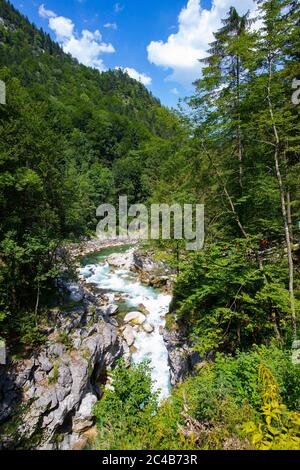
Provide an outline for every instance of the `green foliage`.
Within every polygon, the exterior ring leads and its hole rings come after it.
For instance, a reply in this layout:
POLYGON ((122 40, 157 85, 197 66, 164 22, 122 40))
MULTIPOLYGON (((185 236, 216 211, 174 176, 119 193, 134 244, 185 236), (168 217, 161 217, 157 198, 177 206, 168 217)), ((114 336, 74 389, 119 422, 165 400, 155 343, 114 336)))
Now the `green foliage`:
POLYGON ((94 410, 96 417, 99 430, 97 442, 97 448, 101 449, 122 450, 134 449, 137 441, 136 432, 139 436, 143 431, 144 426, 147 426, 152 417, 156 413, 157 407, 157 393, 152 392, 152 385, 149 366, 145 363, 138 364, 128 369, 122 359, 113 372, 112 377, 113 390, 106 390, 102 399, 95 406, 94 410))
POLYGON ((266 395, 273 391, 268 381, 263 383, 257 371, 262 369, 272 371, 273 381, 276 381, 276 398, 288 406, 280 408, 285 414, 289 432, 282 430, 286 436, 274 443, 274 448, 280 449, 291 448, 295 441, 293 436, 297 436, 296 426, 299 412, 300 367, 291 363, 289 351, 285 351, 274 346, 268 347, 257 347, 246 353, 238 353, 236 357, 219 355, 214 362, 210 361, 202 364, 194 376, 189 377, 185 382, 174 388, 169 398, 158 406, 150 392, 149 372, 144 364, 127 370, 122 363, 113 374, 113 385, 116 391, 106 391, 103 399, 94 407, 97 418, 98 436, 94 444, 97 449, 191 450, 198 449, 206 450, 227 449, 251 449, 252 446, 248 439, 249 432, 254 433, 254 426, 262 421, 266 415, 266 395))
POLYGON ((264 365, 260 365, 259 370, 259 379, 262 389, 262 400, 263 398, 262 414, 263 422, 258 423, 250 422, 245 425, 246 432, 252 435, 253 444, 260 450, 300 450, 300 412, 289 412, 285 405, 279 403, 279 388, 272 374, 264 365))
POLYGON ((51 372, 51 375, 49 375, 49 384, 56 384, 58 382, 59 372, 59 363, 57 362, 54 366, 51 372))
POLYGON ((156 173, 166 147, 173 149, 171 141, 180 125, 176 115, 166 109, 138 82, 119 70, 102 73, 79 64, 46 34, 31 24, 7 0, 0 0, 0 79, 6 83, 7 105, 0 105, 0 286, 0 324, 4 336, 15 339, 20 336, 31 343, 29 325, 33 326, 38 342, 39 330, 40 308, 55 285, 55 279, 67 261, 61 259, 61 245, 65 239, 77 240, 82 236, 93 235, 97 226, 96 209, 101 203, 116 203, 119 194, 126 194, 135 202, 146 200, 152 191, 150 182, 156 173), (34 324, 28 320, 22 321, 22 316, 31 318, 35 310, 34 324))
POLYGON ((263 265, 259 263, 257 258, 259 249, 258 242, 236 240, 236 243, 220 244, 211 244, 203 251, 190 256, 187 262, 181 266, 181 272, 176 282, 171 310, 176 312, 179 325, 183 325, 188 335, 192 339, 196 349, 202 354, 217 350, 233 352, 237 348, 245 349, 251 347, 255 343, 267 342, 275 336, 279 341, 288 333, 289 313, 289 300, 286 282, 286 271, 281 258, 272 258, 263 265))
POLYGON ((67 349, 71 350, 73 345, 72 341, 69 337, 68 333, 64 332, 60 332, 58 337, 58 341, 67 347, 67 349))

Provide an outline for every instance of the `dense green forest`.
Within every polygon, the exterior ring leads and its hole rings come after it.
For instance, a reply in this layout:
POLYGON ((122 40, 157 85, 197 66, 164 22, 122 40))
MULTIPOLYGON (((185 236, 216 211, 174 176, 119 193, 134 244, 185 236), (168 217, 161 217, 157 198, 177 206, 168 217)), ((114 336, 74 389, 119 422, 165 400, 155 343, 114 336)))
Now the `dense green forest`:
POLYGON ((35 308, 37 296, 43 300, 58 274, 62 260, 56 256, 63 240, 74 239, 94 233, 97 224, 96 209, 101 203, 116 203, 119 194, 127 194, 130 201, 145 201, 150 195, 160 167, 165 159, 174 154, 182 133, 177 116, 165 108, 141 84, 119 70, 102 73, 84 66, 63 52, 59 46, 22 16, 6 0, 0 0, 0 79, 6 83, 7 105, 0 108, 1 173, 0 184, 1 221, 0 226, 1 252, 0 321, 6 336, 23 336, 28 331, 35 331, 35 308), (27 313, 25 322, 23 312, 27 313))
POLYGON ((187 99, 180 114, 165 108, 139 83, 120 71, 99 72, 81 65, 67 54, 47 35, 32 25, 5 0, 0 1, 0 77, 7 85, 7 106, 0 106, 0 283, 0 334, 13 344, 20 340, 29 348, 43 340, 38 321, 64 261, 58 249, 67 241, 93 235, 96 226, 95 209, 102 202, 116 202, 119 195, 127 193, 131 202, 188 203, 205 203, 205 246, 201 252, 187 252, 178 240, 153 244, 158 257, 168 260, 178 271, 168 322, 169 330, 178 332, 205 360, 197 372, 173 390, 171 398, 159 406, 153 392, 147 363, 127 370, 122 362, 114 371, 114 391, 107 391, 96 407, 98 434, 92 446, 98 449, 242 449, 300 449, 300 365, 291 362, 291 345, 299 336, 300 282, 300 106, 292 102, 292 81, 300 76, 300 4, 293 0, 257 0, 260 10, 259 26, 231 7, 203 63, 203 73, 195 83, 195 94, 187 99))

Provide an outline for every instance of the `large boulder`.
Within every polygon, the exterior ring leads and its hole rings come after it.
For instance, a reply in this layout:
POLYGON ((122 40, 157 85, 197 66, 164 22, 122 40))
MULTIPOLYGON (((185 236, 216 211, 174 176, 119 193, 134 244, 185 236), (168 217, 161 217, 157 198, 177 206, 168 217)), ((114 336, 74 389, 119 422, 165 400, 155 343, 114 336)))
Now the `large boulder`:
POLYGON ((146 333, 151 334, 154 330, 154 326, 152 324, 148 323, 144 323, 142 326, 143 329, 146 333))
POLYGON ((127 252, 123 253, 115 253, 109 256, 108 256, 106 260, 109 265, 115 268, 119 268, 127 270, 131 270, 134 266, 134 250, 128 250, 127 252))
POLYGON ((74 283, 72 285, 72 283, 70 284, 66 284, 66 287, 70 295, 70 299, 75 302, 80 302, 83 300, 84 296, 84 292, 82 286, 79 285, 74 283))
POLYGON ((124 318, 124 323, 130 323, 134 325, 141 325, 146 321, 146 317, 143 313, 139 312, 131 312, 127 314, 126 315, 124 318))

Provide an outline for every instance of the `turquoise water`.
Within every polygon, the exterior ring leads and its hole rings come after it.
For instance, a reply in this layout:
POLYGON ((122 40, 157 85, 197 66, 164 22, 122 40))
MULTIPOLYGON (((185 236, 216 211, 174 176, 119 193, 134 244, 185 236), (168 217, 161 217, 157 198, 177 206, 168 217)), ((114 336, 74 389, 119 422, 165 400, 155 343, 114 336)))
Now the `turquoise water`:
POLYGON ((136 334, 134 346, 135 351, 132 356, 133 362, 137 363, 149 358, 152 369, 152 377, 155 390, 160 390, 160 399, 164 398, 168 396, 170 388, 170 372, 168 364, 168 355, 166 347, 161 334, 161 328, 165 326, 165 316, 168 311, 171 298, 171 296, 163 293, 158 290, 148 286, 143 285, 139 280, 136 274, 126 269, 113 269, 106 261, 107 256, 114 253, 122 253, 129 252, 133 248, 124 247, 104 250, 100 253, 84 258, 80 272, 80 276, 84 278, 86 282, 91 284, 105 292, 108 296, 110 302, 118 304, 115 297, 121 295, 124 299, 124 311, 137 311, 142 304, 149 313, 147 316, 147 322, 154 326, 154 333, 148 334, 141 328, 136 334))

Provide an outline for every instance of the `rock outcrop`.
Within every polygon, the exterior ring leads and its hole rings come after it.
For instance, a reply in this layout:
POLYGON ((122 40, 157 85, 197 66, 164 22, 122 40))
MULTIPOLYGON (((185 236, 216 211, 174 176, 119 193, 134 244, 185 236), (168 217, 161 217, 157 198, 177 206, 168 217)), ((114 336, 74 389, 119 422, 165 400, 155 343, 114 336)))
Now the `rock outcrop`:
MULTIPOLYGON (((114 386, 108 381, 110 370, 121 355, 129 366, 137 334, 140 330, 150 334, 154 331, 154 326, 147 321, 148 312, 144 305, 139 305, 136 312, 127 313, 124 319, 116 318, 119 308, 115 302, 122 299, 122 295, 104 294, 91 286, 82 278, 79 284, 67 283, 63 279, 57 283, 60 290, 68 291, 71 305, 65 312, 55 308, 49 312, 48 325, 45 331, 48 338, 46 344, 38 351, 25 360, 12 361, 4 367, 0 365, 0 430, 1 438, 0 449, 75 449, 84 447, 86 431, 94 425, 93 406, 102 395, 105 388, 114 386), (118 325, 123 321, 123 326, 118 325)), ((112 268, 129 270, 137 272, 144 283, 171 289, 173 273, 162 263, 154 263, 152 253, 146 255, 139 250, 129 250, 128 252, 109 256, 107 260, 112 268)), ((174 338, 166 336, 173 383, 182 380, 188 371, 191 358, 188 351, 174 338)), ((97 245, 95 241, 90 241, 78 250, 74 249, 72 254, 74 258, 88 252, 97 245)))
POLYGON ((198 353, 192 350, 192 349, 187 343, 179 332, 175 331, 170 331, 165 329, 163 333, 164 340, 168 351, 169 365, 170 367, 171 383, 174 386, 179 383, 183 382, 186 377, 194 371, 195 366, 201 362, 201 359, 198 353))
POLYGON ((159 289, 161 288, 167 292, 171 292, 172 290, 173 283, 175 279, 175 271, 169 268, 165 262, 161 261, 154 260, 154 252, 150 251, 146 252, 136 249, 133 254, 134 270, 138 272, 141 282, 145 284, 159 289))
POLYGON ((76 307, 72 312, 64 313, 51 312, 49 323, 55 325, 49 329, 50 334, 47 343, 42 349, 27 360, 13 362, 0 369, 0 384, 1 402, 0 406, 1 444, 2 449, 26 448, 55 449, 76 447, 82 440, 82 434, 94 424, 93 410, 94 403, 101 397, 106 380, 107 371, 123 353, 123 342, 118 333, 118 329, 107 321, 96 308, 92 314, 90 303, 86 301, 85 305, 76 307))

